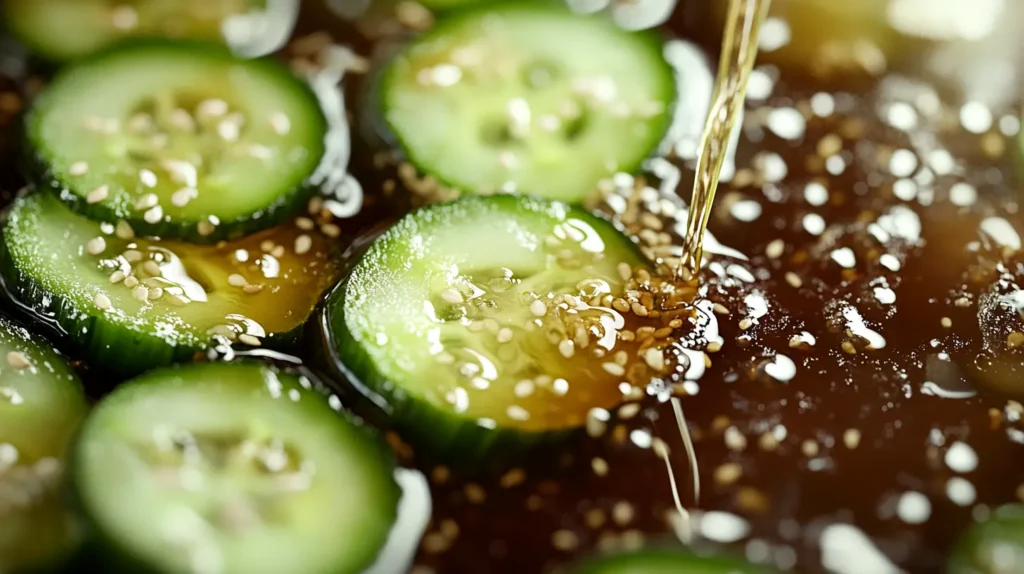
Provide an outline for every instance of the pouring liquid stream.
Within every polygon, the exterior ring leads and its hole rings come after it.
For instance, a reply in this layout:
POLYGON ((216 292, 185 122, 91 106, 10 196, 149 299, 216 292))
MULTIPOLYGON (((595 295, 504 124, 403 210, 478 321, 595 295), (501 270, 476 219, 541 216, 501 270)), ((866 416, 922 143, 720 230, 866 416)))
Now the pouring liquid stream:
POLYGON ((727 156, 730 136, 742 113, 747 85, 757 55, 760 29, 769 12, 770 0, 729 0, 728 14, 726 19, 718 71, 710 108, 702 136, 698 161, 692 192, 683 247, 683 258, 676 276, 689 282, 697 277, 701 264, 704 236, 724 161, 727 156))

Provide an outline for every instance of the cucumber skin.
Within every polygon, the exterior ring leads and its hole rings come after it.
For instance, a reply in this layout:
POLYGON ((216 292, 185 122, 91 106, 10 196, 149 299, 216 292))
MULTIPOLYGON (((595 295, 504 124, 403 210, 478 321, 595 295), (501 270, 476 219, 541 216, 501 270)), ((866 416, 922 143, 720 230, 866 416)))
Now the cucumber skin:
MULTIPOLYGON (((85 198, 71 191, 51 170, 46 155, 33 144, 33 127, 46 100, 46 91, 35 101, 25 115, 22 132, 24 144, 23 162, 25 177, 39 188, 55 194, 68 207, 92 220, 113 223, 123 220, 128 222, 137 235, 178 239, 198 244, 215 244, 221 241, 237 239, 282 223, 305 208, 310 198, 320 191, 326 173, 346 168, 330 155, 325 141, 345 135, 337 133, 330 118, 325 115, 323 99, 337 95, 319 93, 276 61, 266 58, 244 60, 246 66, 259 66, 288 83, 316 103, 325 132, 324 152, 319 165, 303 182, 291 190, 278 196, 273 203, 255 212, 232 220, 222 220, 208 236, 200 234, 197 227, 198 221, 163 221, 153 224, 145 221, 139 212, 124 214, 103 203, 89 204, 85 198)), ((238 60, 221 45, 197 40, 169 40, 138 38, 129 38, 107 47, 88 57, 87 62, 100 62, 105 58, 136 48, 183 47, 231 61, 238 60)))
MULTIPOLYGON (((418 454, 472 474, 479 474, 502 469, 542 456, 546 451, 560 448, 585 436, 584 426, 554 431, 525 431, 501 427, 489 428, 478 425, 405 393, 402 388, 379 376, 368 357, 346 327, 342 303, 335 306, 334 301, 344 301, 348 280, 347 276, 323 298, 315 327, 319 350, 314 359, 320 369, 329 375, 324 379, 335 384, 335 390, 358 403, 360 412, 365 412, 376 426, 393 429, 405 440, 413 445, 418 454)), ((421 208, 427 209, 461 201, 498 201, 515 203, 526 200, 543 204, 566 203, 532 196, 500 194, 492 196, 470 196, 421 208)), ((349 254, 352 262, 346 272, 350 274, 370 246, 387 230, 383 230, 363 245, 358 253, 349 254)), ((638 261, 648 261, 641 248, 627 237, 622 236, 623 247, 635 255, 638 261)), ((615 233, 620 233, 611 222, 601 216, 573 208, 577 212, 606 225, 615 233)))
MULTIPOLYGON (((25 316, 26 322, 40 323, 39 313, 48 317, 42 322, 79 355, 115 375, 122 377, 134 376, 153 368, 190 361, 211 346, 209 342, 195 345, 170 345, 163 339, 151 334, 130 330, 126 327, 103 320, 94 310, 82 311, 66 298, 39 288, 33 279, 18 269, 9 252, 4 234, 0 231, 0 301, 14 307, 14 313, 25 316), (46 309, 40 310, 41 302, 45 299, 51 301, 46 309)), ((307 319, 288 332, 268 334, 262 341, 262 346, 271 349, 292 349, 301 343, 307 319)), ((6 225, 6 211, 0 219, 0 230, 6 225)))
MULTIPOLYGON (((77 445, 73 444, 68 455, 66 496, 70 507, 76 509, 85 539, 74 559, 82 563, 61 571, 75 574, 100 571, 115 574, 169 574, 163 570, 156 568, 123 547, 94 522, 84 510, 84 500, 74 478, 77 474, 77 462, 80 458, 77 445)), ((357 417, 344 410, 336 413, 338 417, 358 428, 365 438, 377 443, 381 463, 393 467, 395 463, 394 453, 380 437, 357 417)), ((281 373, 296 374, 296 369, 288 367, 278 367, 274 363, 259 359, 243 358, 227 364, 240 364, 244 365, 261 364, 281 373)), ((315 392, 327 395, 330 388, 304 370, 301 374, 310 378, 315 392)), ((402 495, 401 488, 393 479, 389 486, 397 505, 402 495)), ((159 371, 168 374, 189 366, 189 364, 176 364, 159 371)), ((75 438, 76 444, 81 439, 86 421, 75 438)), ((147 381, 141 384, 152 384, 160 381, 147 381)))

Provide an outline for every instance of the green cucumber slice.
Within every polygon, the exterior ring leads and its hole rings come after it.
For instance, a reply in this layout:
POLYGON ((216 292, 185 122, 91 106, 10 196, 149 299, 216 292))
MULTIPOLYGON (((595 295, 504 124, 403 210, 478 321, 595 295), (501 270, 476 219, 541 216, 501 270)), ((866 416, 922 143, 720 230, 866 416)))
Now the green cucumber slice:
POLYGON ((441 19, 436 27, 411 45, 390 63, 382 78, 382 101, 384 118, 413 164, 443 182, 468 193, 519 191, 570 202, 580 201, 605 177, 620 171, 631 172, 654 150, 666 132, 675 91, 673 70, 662 57, 660 39, 647 33, 624 31, 603 15, 575 15, 559 2, 530 1, 483 4, 441 19))
POLYGON ((775 571, 767 567, 753 565, 741 559, 728 556, 713 555, 700 555, 688 550, 678 549, 650 549, 636 552, 612 555, 589 560, 574 570, 575 574, 768 574, 775 571))
POLYGON ((128 221, 139 234, 210 243, 241 236, 275 225, 304 205, 315 186, 309 181, 324 156, 327 124, 315 94, 283 66, 270 60, 240 60, 221 48, 201 43, 143 42, 114 49, 67 68, 46 89, 29 114, 27 136, 32 149, 35 174, 41 186, 54 190, 65 202, 91 218, 107 222, 128 221))
POLYGON ((91 362, 124 374, 134 374, 153 367, 188 358, 208 345, 215 334, 257 346, 263 338, 287 338, 303 324, 323 292, 333 285, 339 274, 338 253, 326 236, 287 224, 235 241, 213 246, 132 238, 130 226, 97 223, 72 212, 50 193, 37 193, 18 198, 8 212, 0 248, 0 271, 9 292, 26 307, 53 319, 91 362))
POLYGON ((623 294, 622 266, 641 267, 647 265, 637 247, 605 220, 565 204, 521 196, 465 196, 454 202, 427 206, 404 217, 372 243, 347 280, 328 297, 323 324, 332 360, 358 389, 391 414, 394 423, 414 443, 439 453, 468 459, 509 443, 534 444, 584 424, 590 408, 611 408, 622 402, 623 367, 608 364, 614 354, 633 347, 617 340, 627 318, 608 305, 593 305, 594 300, 623 294))
POLYGON ((400 494, 390 450, 365 428, 339 413, 309 380, 257 363, 208 363, 161 369, 128 382, 101 401, 85 422, 72 454, 71 484, 84 517, 110 550, 105 557, 135 566, 127 571, 217 573, 288 572, 292 573, 356 574, 374 561, 396 517, 400 494))
POLYGON ((68 363, 45 342, 7 319, 0 317, 0 572, 13 572, 53 565, 71 550, 78 536, 72 520, 62 504, 59 488, 66 446, 88 408, 80 380, 68 363))
POLYGON ((1024 571, 1024 505, 1007 505, 996 510, 988 519, 969 528, 956 547, 950 559, 948 570, 949 574, 1014 574, 1024 571))
POLYGON ((50 60, 60 61, 80 58, 127 38, 180 38, 224 42, 242 55, 254 56, 270 53, 286 41, 295 23, 298 11, 298 0, 6 0, 3 4, 3 16, 8 25, 33 51, 50 60))

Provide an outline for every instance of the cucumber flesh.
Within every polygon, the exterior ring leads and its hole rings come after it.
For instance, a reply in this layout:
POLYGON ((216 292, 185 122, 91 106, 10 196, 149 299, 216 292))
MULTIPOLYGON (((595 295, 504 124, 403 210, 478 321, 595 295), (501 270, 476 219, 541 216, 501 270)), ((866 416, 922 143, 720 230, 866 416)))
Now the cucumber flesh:
POLYGON ((304 323, 323 292, 335 282, 339 274, 338 255, 326 236, 287 224, 222 245, 208 246, 127 237, 131 227, 97 223, 72 212, 50 193, 38 193, 18 198, 7 215, 0 252, 0 269, 8 290, 21 304, 55 320, 92 362, 128 375, 190 357, 207 346, 216 334, 251 345, 287 336, 304 323))
POLYGON ((1005 506, 996 510, 986 521, 973 525, 965 534, 955 549, 950 560, 948 570, 949 574, 1014 574, 1024 571, 1024 506, 1018 504, 1005 506))
POLYGON ((127 38, 176 38, 224 42, 240 53, 252 56, 268 53, 278 48, 290 34, 298 13, 298 0, 8 0, 4 3, 3 14, 10 28, 33 50, 49 60, 59 61, 80 58, 127 38))
POLYGON ((604 178, 620 171, 631 172, 655 149, 666 132, 675 91, 673 71, 662 57, 660 39, 647 33, 624 31, 603 15, 576 15, 557 2, 519 2, 489 3, 441 18, 435 28, 416 41, 390 63, 383 76, 382 101, 384 118, 412 162, 425 172, 464 192, 518 191, 571 202, 581 201, 604 178))
POLYGON ((773 570, 763 566, 757 566, 733 557, 716 555, 702 555, 686 550, 678 549, 656 549, 614 555, 593 559, 583 564, 573 571, 576 574, 772 574, 773 570))
POLYGON ((619 266, 641 267, 646 265, 635 245, 606 221, 565 204, 519 196, 466 196, 454 202, 429 206, 406 216, 375 241, 354 267, 348 280, 327 299, 325 322, 334 357, 371 398, 380 398, 412 441, 464 457, 493 441, 492 429, 534 435, 578 428, 592 407, 612 408, 621 402, 622 367, 604 365, 629 345, 616 340, 627 319, 612 307, 592 304, 595 298, 622 295, 624 281, 619 266))
POLYGON ((28 139, 32 149, 35 174, 41 186, 54 189, 65 202, 91 218, 109 222, 128 221, 139 234, 211 242, 238 237, 273 225, 303 206, 315 187, 308 182, 324 156, 327 122, 312 91, 280 64, 267 60, 242 60, 215 46, 201 43, 146 42, 119 48, 93 57, 64 70, 41 95, 28 119, 28 139))
POLYGON ((210 573, 289 573, 357 574, 374 561, 395 519, 400 494, 390 453, 382 441, 335 410, 309 380, 257 363, 208 363, 158 370, 124 384, 99 403, 84 424, 72 456, 71 483, 83 516, 108 548, 106 558, 133 564, 131 571, 210 573))
POLYGON ((86 411, 87 405, 80 380, 70 366, 45 342, 9 320, 0 317, 0 572, 12 572, 52 565, 71 549, 77 537, 72 521, 62 504, 59 488, 66 446, 86 411))

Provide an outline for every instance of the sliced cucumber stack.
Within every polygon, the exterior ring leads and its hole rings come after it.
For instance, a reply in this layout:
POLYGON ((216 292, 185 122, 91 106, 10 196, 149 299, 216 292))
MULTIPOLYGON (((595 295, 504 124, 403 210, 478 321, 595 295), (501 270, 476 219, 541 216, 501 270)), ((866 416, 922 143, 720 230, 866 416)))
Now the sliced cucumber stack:
POLYGON ((498 445, 530 444, 583 425, 590 408, 614 408, 623 399, 619 385, 627 368, 615 355, 627 355, 630 343, 620 343, 618 333, 626 328, 626 318, 610 305, 598 303, 623 294, 623 269, 646 265, 636 246, 606 221, 563 203, 500 194, 492 197, 466 196, 452 203, 436 204, 408 214, 373 243, 345 281, 327 299, 324 326, 331 358, 360 390, 385 409, 410 441, 441 454, 470 459, 498 445))
POLYGON ((71 550, 77 538, 77 532, 61 501, 59 486, 63 471, 63 460, 67 444, 85 414, 87 406, 81 383, 74 371, 48 344, 14 323, 0 316, 0 455, 0 572, 14 572, 52 566, 71 550))
POLYGON ((340 271, 334 249, 326 236, 288 224, 221 245, 203 246, 167 240, 158 241, 134 238, 130 226, 97 223, 72 212, 50 193, 38 193, 18 198, 8 212, 0 246, 0 270, 8 290, 25 306, 53 318, 95 364, 129 374, 190 357, 219 335, 250 345, 259 345, 263 339, 287 338, 303 324, 323 292, 335 283, 340 271))
POLYGON ((131 572, 295 573, 356 574, 373 562, 386 540, 401 496, 388 448, 373 435, 338 412, 308 380, 256 363, 209 363, 158 370, 126 383, 100 402, 85 423, 72 455, 71 480, 81 511, 108 551, 97 554, 131 572))
POLYGON ((32 150, 33 168, 41 186, 52 189, 70 206, 94 219, 110 222, 126 221, 140 234, 208 243, 238 237, 272 226, 303 206, 314 188, 310 181, 324 155, 327 123, 314 93, 280 64, 269 60, 240 60, 218 46, 188 42, 142 42, 105 52, 62 71, 39 98, 28 118, 27 137, 32 150))
POLYGON ((585 562, 574 570, 574 574, 772 574, 774 570, 767 567, 754 565, 734 557, 714 555, 700 555, 689 550, 677 549, 652 549, 629 553, 617 554, 594 559, 585 562))
POLYGON ((1024 505, 1008 505, 998 509, 985 521, 972 526, 963 537, 954 551, 947 570, 951 574, 1014 574, 1024 571, 1024 505))
POLYGON ((654 150, 666 132, 675 91, 673 71, 663 58, 658 37, 621 29, 605 16, 572 14, 561 2, 534 1, 487 3, 442 17, 436 27, 411 45, 390 63, 382 78, 382 106, 385 119, 413 163, 445 183, 468 193, 518 191, 571 202, 580 201, 605 177, 620 171, 632 171, 654 150))
POLYGON ((2 10, 5 22, 30 48, 47 59, 58 61, 79 58, 127 38, 171 38, 196 39, 224 42, 243 55, 258 55, 268 53, 278 48, 290 34, 298 14, 298 0, 5 0, 2 10))

